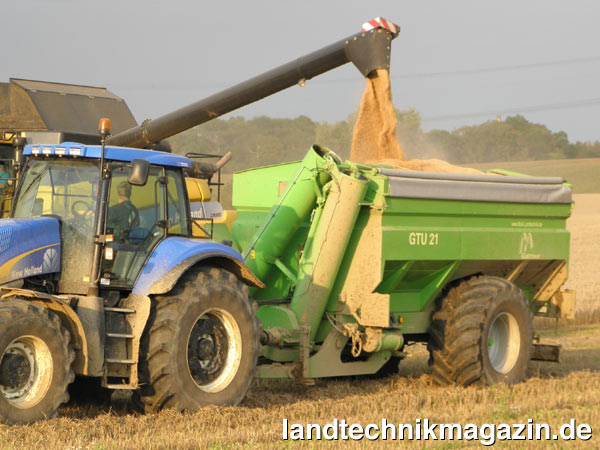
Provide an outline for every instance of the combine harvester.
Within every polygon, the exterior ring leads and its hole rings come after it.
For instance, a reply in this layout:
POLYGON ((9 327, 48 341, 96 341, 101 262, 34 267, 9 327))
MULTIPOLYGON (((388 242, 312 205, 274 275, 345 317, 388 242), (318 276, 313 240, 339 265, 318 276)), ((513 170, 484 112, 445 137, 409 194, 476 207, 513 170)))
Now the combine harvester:
POLYGON ((0 163, 4 164, 12 178, 9 188, 3 190, 0 199, 0 217, 7 217, 9 213, 16 180, 19 175, 24 163, 22 152, 25 144, 57 144, 63 142, 76 142, 84 144, 100 144, 100 138, 97 130, 99 119, 103 117, 111 117, 113 132, 120 132, 138 125, 124 100, 105 88, 19 79, 12 78, 8 83, 0 83, 0 163))
POLYGON ((189 158, 140 148, 351 61, 367 76, 376 69, 389 69, 390 43, 399 29, 380 18, 376 26, 175 112, 109 137, 108 120, 101 121, 101 145, 67 143, 27 144, 10 219, 3 219, 0 226, 0 419, 10 423, 25 423, 52 416, 67 397, 67 387, 76 375, 100 378, 104 388, 134 390, 134 399, 150 412, 170 407, 192 411, 209 404, 236 405, 243 399, 253 378, 291 378, 310 385, 315 378, 395 371, 408 343, 428 341, 435 380, 441 383, 516 383, 524 378, 530 358, 557 360, 557 348, 533 343, 532 314, 564 314, 572 296, 559 290, 566 277, 570 238, 564 226, 571 209, 571 188, 560 179, 481 175, 448 175, 403 171, 342 161, 330 150, 314 145, 302 161, 241 172, 234 176, 234 202, 238 216, 232 225, 195 221, 189 204, 205 200, 206 181, 222 163, 193 165, 189 158), (205 180, 189 179, 190 172, 205 180))

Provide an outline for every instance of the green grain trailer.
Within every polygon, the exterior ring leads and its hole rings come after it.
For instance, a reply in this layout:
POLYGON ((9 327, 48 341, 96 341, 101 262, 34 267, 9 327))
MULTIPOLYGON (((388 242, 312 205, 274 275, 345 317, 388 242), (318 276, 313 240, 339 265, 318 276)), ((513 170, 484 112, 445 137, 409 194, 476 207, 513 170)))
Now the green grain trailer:
POLYGON ((395 371, 404 355, 405 345, 415 342, 427 342, 435 381, 442 384, 513 383, 524 379, 529 359, 558 360, 558 347, 533 343, 532 315, 567 314, 575 295, 559 289, 565 280, 569 254, 569 234, 564 226, 572 207, 571 187, 560 178, 540 178, 501 173, 474 175, 419 172, 343 162, 330 150, 315 145, 302 161, 243 171, 233 175, 233 203, 238 213, 230 234, 224 229, 216 230, 218 237, 231 239, 244 256, 246 264, 267 286, 250 292, 259 305, 257 316, 262 326, 258 376, 265 378, 293 378, 309 384, 313 378, 395 371))

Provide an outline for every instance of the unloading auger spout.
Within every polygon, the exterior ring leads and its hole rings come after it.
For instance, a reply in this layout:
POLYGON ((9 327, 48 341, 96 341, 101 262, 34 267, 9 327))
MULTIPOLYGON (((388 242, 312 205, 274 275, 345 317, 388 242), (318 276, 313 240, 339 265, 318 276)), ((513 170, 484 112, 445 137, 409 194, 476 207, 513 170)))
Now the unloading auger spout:
POLYGON ((398 26, 381 18, 377 18, 364 24, 360 32, 247 80, 211 96, 122 132, 108 138, 106 145, 143 148, 183 131, 298 84, 302 85, 308 80, 351 61, 366 78, 375 69, 389 69, 390 63, 391 40, 397 36, 400 30, 398 26))

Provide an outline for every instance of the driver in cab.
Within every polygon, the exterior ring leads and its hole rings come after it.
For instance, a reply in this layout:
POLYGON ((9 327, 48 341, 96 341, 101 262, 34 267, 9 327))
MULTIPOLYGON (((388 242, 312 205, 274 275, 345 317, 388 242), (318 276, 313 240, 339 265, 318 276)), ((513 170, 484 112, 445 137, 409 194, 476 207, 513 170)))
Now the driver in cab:
POLYGON ((125 242, 131 229, 139 226, 139 214, 136 207, 131 203, 131 186, 127 181, 123 181, 117 185, 117 191, 118 203, 110 207, 108 211, 108 221, 107 226, 113 229, 114 238, 115 242, 125 242))

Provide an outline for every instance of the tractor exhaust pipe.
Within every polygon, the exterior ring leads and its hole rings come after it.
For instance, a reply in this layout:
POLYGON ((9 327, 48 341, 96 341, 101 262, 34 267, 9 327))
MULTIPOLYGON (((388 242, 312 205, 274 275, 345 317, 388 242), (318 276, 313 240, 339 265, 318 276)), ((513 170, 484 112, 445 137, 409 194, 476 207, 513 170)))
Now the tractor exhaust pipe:
POLYGON ((110 137, 106 141, 106 145, 144 148, 164 139, 295 85, 302 85, 308 80, 351 61, 366 78, 375 69, 389 69, 390 63, 391 40, 397 36, 400 30, 398 26, 381 18, 377 18, 364 24, 361 32, 297 59, 182 108, 110 137))

